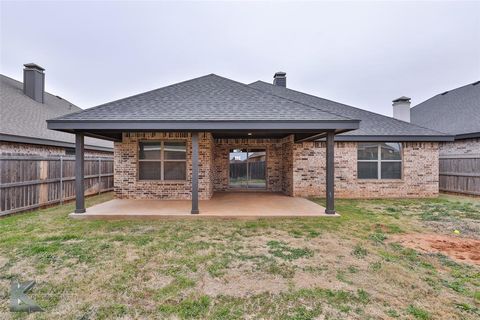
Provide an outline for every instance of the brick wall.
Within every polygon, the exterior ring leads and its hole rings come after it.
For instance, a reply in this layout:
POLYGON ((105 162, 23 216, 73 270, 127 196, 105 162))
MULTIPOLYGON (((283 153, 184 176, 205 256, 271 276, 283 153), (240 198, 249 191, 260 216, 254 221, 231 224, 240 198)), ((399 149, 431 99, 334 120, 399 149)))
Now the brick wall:
POLYGON ((292 135, 287 137, 282 140, 282 193, 292 196, 294 195, 294 176, 293 169, 294 165, 293 160, 293 153, 295 144, 294 143, 294 138, 292 135))
MULTIPOLYGON (((184 200, 191 199, 191 178, 192 174, 191 165, 191 133, 139 132, 135 133, 123 133, 122 142, 116 142, 114 146, 115 151, 114 176, 114 185, 115 193, 117 198, 131 199, 180 199, 184 200), (185 181, 144 181, 138 180, 138 142, 142 140, 182 140, 186 141, 187 149, 187 177, 185 181)), ((212 173, 213 165, 212 161, 213 143, 212 137, 210 133, 199 133, 199 197, 201 200, 206 199, 210 199, 213 193, 212 173)))
POLYGON ((440 143, 440 155, 451 155, 456 154, 454 155, 463 154, 480 154, 480 138, 476 138, 472 139, 459 140, 452 142, 444 142, 440 143))
POLYGON ((276 139, 214 139, 214 169, 213 173, 214 191, 224 191, 228 190, 229 178, 229 155, 230 149, 239 148, 266 148, 266 183, 268 191, 277 192, 282 192, 283 163, 282 158, 282 140, 276 139))
MULTIPOLYGON (((211 133, 200 133, 199 138, 199 199, 209 199, 215 191, 228 191, 229 173, 229 150, 235 148, 266 148, 266 173, 267 191, 282 192, 288 195, 307 197, 308 196, 325 196, 325 155, 326 151, 324 142, 314 142, 294 143, 292 136, 281 139, 213 139, 211 133)), ((191 199, 191 135, 187 133, 123 133, 123 142, 115 144, 115 191, 118 198, 150 199, 191 199), (175 140, 184 139, 187 143, 187 181, 141 181, 137 180, 138 140, 175 140)), ((402 143, 403 163, 403 176, 401 180, 357 180, 357 142, 335 142, 335 197, 348 198, 416 197, 430 197, 438 195, 438 143, 429 143, 415 142, 402 143)))
MULTIPOLYGON (((399 180, 367 180, 357 179, 357 142, 335 142, 335 196, 342 198, 365 198, 418 197, 433 197, 438 195, 438 143, 410 142, 402 143, 403 161, 403 178, 399 180)), ((325 142, 306 142, 299 144, 294 144, 293 158, 294 164, 293 175, 294 185, 293 196, 308 196, 325 195, 325 142)))
MULTIPOLYGON (((43 145, 30 144, 10 142, 0 142, 0 155, 14 155, 21 156, 19 155, 50 156, 55 156, 66 155, 65 148, 63 147, 59 147, 43 145)), ((112 157, 114 153, 110 152, 97 151, 85 149, 85 157, 112 157)))

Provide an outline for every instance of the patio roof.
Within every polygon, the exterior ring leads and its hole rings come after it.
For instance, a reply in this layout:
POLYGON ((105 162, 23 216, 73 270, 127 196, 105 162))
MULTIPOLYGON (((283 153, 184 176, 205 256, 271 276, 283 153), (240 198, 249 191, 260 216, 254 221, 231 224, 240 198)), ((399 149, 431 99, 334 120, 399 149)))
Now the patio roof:
POLYGON ((330 129, 337 133, 358 129, 360 121, 342 116, 330 111, 326 111, 295 101, 267 93, 235 81, 212 74, 104 104, 79 112, 46 121, 49 129, 72 133, 81 131, 84 135, 116 141, 121 140, 121 133, 127 131, 210 131, 217 137, 242 137, 250 133, 257 137, 277 137, 295 133, 300 140, 321 134, 330 129))

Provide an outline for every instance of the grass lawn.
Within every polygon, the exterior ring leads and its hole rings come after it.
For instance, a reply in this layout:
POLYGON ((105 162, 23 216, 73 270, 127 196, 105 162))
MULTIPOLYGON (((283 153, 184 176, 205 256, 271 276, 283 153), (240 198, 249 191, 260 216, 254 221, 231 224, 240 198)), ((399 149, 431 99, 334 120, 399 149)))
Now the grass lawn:
MULTIPOLYGON (((142 221, 83 221, 68 219, 67 214, 73 211, 73 203, 0 219, 0 319, 179 319, 392 319, 478 319, 480 315, 480 267, 455 261, 439 253, 423 253, 404 247, 391 239, 405 233, 431 233, 452 235, 454 228, 461 231, 460 237, 480 238, 480 201, 450 196, 443 196, 438 199, 398 200, 337 200, 337 209, 342 215, 338 218, 282 218, 251 220, 227 220, 197 219, 142 221), (46 311, 32 315, 8 312, 11 279, 36 280, 37 284, 28 295, 46 311)), ((110 193, 87 199, 87 206, 111 199, 110 193)))

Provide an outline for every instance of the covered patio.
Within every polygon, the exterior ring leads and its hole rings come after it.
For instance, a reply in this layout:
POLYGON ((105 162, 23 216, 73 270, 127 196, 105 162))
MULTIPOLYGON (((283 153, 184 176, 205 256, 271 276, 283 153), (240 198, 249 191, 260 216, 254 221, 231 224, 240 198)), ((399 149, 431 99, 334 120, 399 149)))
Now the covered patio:
POLYGON ((286 196, 280 193, 258 192, 216 192, 210 200, 200 200, 201 213, 195 215, 191 215, 191 201, 187 200, 142 200, 116 199, 90 207, 85 213, 80 215, 73 213, 69 216, 74 218, 83 219, 159 219, 191 217, 207 217, 240 218, 283 217, 306 217, 339 216, 325 213, 325 208, 312 201, 303 198, 286 196))
MULTIPOLYGON (((231 212, 259 215, 263 213, 294 215, 317 213, 334 215, 334 135, 359 129, 359 120, 345 117, 288 99, 266 93, 243 84, 212 74, 109 103, 93 108, 47 121, 49 129, 76 134, 76 165, 75 172, 76 206, 75 213, 80 216, 104 213, 126 212, 122 206, 140 214, 155 212, 159 214, 179 214, 226 215, 231 212), (84 136, 110 140, 115 142, 115 192, 118 200, 86 210, 84 198, 84 136), (325 153, 322 157, 326 175, 321 179, 326 200, 326 209, 296 197, 294 189, 303 183, 312 188, 312 177, 300 177, 301 173, 310 171, 310 164, 305 164, 303 168, 298 168, 293 156, 300 145, 320 140, 325 142, 325 153), (284 192, 283 196, 262 194, 221 196, 213 192, 224 191, 243 183, 239 177, 225 177, 224 173, 233 172, 225 162, 219 168, 218 161, 229 161, 227 145, 232 151, 245 149, 252 162, 256 152, 260 151, 267 157, 266 172, 260 179, 251 175, 246 184, 247 189, 251 186, 260 186, 271 192, 284 192), (230 141, 218 152, 218 140, 230 141), (259 141, 272 141, 258 150, 259 141), (168 199, 170 205, 164 207, 162 199, 168 199), (237 197, 254 198, 233 201, 237 197)), ((247 178, 250 173, 249 168, 254 168, 253 163, 246 163, 247 178)), ((237 151, 236 161, 244 161, 237 151)), ((280 72, 277 77, 285 77, 280 72)), ((307 161, 298 157, 298 161, 307 161)))

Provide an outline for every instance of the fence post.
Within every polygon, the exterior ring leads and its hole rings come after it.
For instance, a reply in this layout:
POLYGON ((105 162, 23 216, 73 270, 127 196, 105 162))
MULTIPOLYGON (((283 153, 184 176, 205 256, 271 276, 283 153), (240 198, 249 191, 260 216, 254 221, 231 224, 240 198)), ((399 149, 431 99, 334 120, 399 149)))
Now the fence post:
POLYGON ((60 179, 59 183, 60 185, 60 196, 59 194, 60 200, 60 204, 63 204, 63 156, 60 156, 60 179))
POLYGON ((98 161, 98 194, 102 193, 101 192, 101 159, 99 156, 98 161))
POLYGON ((48 160, 41 160, 43 161, 39 161, 39 179, 41 183, 39 187, 39 203, 40 205, 48 202, 48 184, 45 180, 49 179, 48 178, 48 169, 49 165, 48 160))

